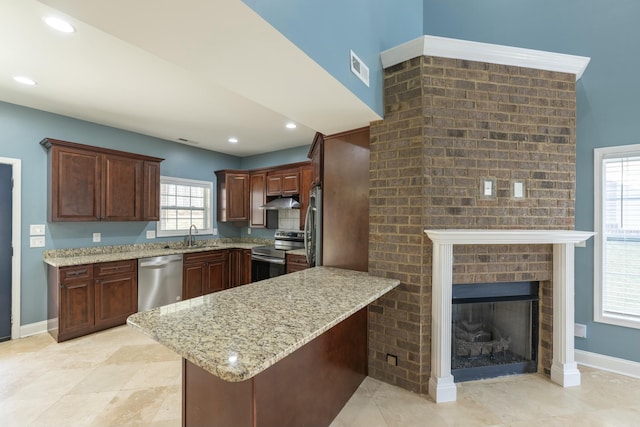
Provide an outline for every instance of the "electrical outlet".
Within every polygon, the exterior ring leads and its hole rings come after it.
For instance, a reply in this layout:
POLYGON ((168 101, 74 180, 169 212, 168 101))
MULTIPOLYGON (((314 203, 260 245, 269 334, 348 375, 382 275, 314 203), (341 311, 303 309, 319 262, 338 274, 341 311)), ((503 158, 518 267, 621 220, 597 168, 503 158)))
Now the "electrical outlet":
POLYGON ((218 235, 218 230, 217 228, 213 228, 213 235, 218 235))
POLYGON ((45 237, 43 236, 33 236, 35 237, 30 237, 30 247, 44 247, 45 245, 45 237))
POLYGON ((250 235, 251 234, 251 230, 250 226, 247 230, 247 234, 250 235))
POLYGON ((147 230, 146 233, 146 238, 149 239, 155 239, 156 235, 156 231, 154 230, 147 230))
POLYGON ((388 354, 386 356, 387 363, 394 366, 397 366, 397 357, 396 355, 388 354))
POLYGON ((93 242, 100 242, 101 240, 101 233, 93 233, 93 242))
POLYGON ((583 338, 587 338, 587 327, 585 324, 575 323, 574 326, 574 336, 576 337, 583 338))

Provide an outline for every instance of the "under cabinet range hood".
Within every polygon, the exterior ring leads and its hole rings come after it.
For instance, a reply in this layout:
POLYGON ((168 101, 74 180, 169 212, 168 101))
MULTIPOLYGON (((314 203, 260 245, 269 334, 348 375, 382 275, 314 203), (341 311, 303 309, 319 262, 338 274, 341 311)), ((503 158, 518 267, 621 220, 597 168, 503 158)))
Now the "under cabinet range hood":
POLYGON ((294 199, 290 197, 279 197, 272 200, 261 206, 260 205, 260 209, 272 210, 291 209, 300 209, 300 203, 294 199))

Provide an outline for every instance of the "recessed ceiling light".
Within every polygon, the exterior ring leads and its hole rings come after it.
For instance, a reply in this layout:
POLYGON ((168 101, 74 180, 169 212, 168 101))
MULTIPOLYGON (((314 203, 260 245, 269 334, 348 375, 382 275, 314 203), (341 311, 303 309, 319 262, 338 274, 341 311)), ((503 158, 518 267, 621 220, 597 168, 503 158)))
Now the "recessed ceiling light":
POLYGON ((52 16, 48 16, 43 18, 44 22, 49 26, 54 29, 61 32, 67 33, 71 33, 75 32, 75 28, 68 22, 60 18, 52 16))
POLYGON ((286 128, 290 129, 294 129, 298 126, 293 122, 289 122, 286 124, 286 128))
POLYGON ((37 82, 30 78, 25 76, 15 76, 13 79, 17 82, 27 85, 31 86, 35 86, 37 83, 37 82))
POLYGON ((230 137, 228 140, 228 142, 233 144, 238 143, 238 139, 234 137, 230 137))

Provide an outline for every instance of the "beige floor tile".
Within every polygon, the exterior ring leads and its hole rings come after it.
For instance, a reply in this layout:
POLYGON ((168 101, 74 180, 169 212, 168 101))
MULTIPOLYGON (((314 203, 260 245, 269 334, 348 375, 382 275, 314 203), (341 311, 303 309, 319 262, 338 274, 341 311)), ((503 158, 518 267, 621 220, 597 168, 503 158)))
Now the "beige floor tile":
MULTIPOLYGON (((179 356, 130 327, 124 326, 57 344, 46 334, 0 344, 0 427, 50 426, 109 427, 176 427, 181 425, 181 360, 179 356)), ((541 375, 528 375, 462 383, 458 385, 458 401, 437 405, 427 396, 421 396, 371 378, 366 378, 351 399, 332 423, 330 427, 410 427, 414 426, 445 427, 529 427, 533 426, 566 427, 615 427, 640 426, 640 380, 583 366, 581 387, 562 388, 541 375)))

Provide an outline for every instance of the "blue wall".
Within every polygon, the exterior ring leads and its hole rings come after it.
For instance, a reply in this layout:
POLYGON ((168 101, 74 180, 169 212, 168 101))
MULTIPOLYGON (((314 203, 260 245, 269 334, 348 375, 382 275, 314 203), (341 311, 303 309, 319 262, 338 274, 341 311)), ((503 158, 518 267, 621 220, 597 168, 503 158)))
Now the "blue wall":
MULTIPOLYGON (((599 147, 633 144, 638 143, 638 126, 640 87, 637 83, 637 74, 640 67, 640 56, 633 52, 634 41, 640 40, 640 26, 636 23, 640 12, 640 3, 636 0, 619 0, 612 2, 597 0, 539 0, 534 2, 518 0, 485 0, 478 2, 455 0, 424 0, 424 34, 433 35, 565 53, 591 57, 591 61, 584 75, 577 85, 577 163, 576 230, 593 230, 593 193, 593 149, 599 147)), ((586 249, 576 249, 576 322, 588 324, 588 339, 575 338, 576 348, 592 352, 640 362, 640 330, 607 325, 593 322, 593 238, 586 249)))
POLYGON ((289 0, 242 0, 250 7, 297 46, 341 83, 381 116, 384 112, 382 96, 382 69, 379 56, 380 52, 418 37, 422 36, 422 0, 405 0, 399 1, 377 0, 330 0, 321 2, 289 0), (370 68, 370 87, 365 86, 350 70, 349 53, 350 49, 370 68))
MULTIPOLYGON (((21 290, 21 325, 46 320, 46 285, 45 266, 42 260, 43 250, 75 247, 156 242, 170 239, 146 240, 146 230, 155 230, 155 223, 140 222, 124 223, 115 222, 55 223, 47 223, 47 152, 38 144, 43 138, 48 137, 165 158, 161 165, 161 173, 165 175, 211 181, 215 183, 214 170, 229 168, 239 168, 242 162, 240 158, 184 145, 40 111, 0 102, 0 156, 22 160, 22 194, 21 219, 22 223, 21 238, 22 243, 21 290), (46 248, 29 248, 29 224, 46 224, 46 248), (102 242, 92 243, 92 232, 102 232, 102 242)), ((241 234, 238 228, 222 223, 217 223, 221 237, 236 237, 241 234)))

